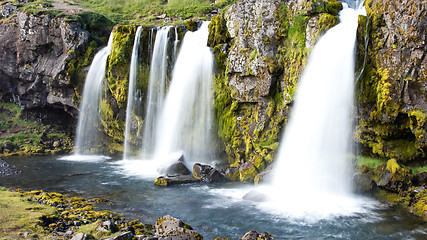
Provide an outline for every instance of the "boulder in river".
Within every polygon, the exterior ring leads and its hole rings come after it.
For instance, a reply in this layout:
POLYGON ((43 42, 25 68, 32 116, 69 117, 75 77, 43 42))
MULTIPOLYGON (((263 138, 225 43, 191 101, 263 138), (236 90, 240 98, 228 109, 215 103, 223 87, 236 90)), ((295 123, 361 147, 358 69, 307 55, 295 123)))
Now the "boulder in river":
POLYGON ((262 202, 266 201, 266 197, 267 198, 265 194, 255 190, 253 190, 245 194, 242 198, 245 200, 256 202, 262 202))
POLYGON ((274 240, 274 237, 269 233, 265 232, 259 233, 254 230, 251 230, 245 234, 241 239, 242 240, 274 240))
POLYGON ((221 182, 226 180, 226 177, 217 170, 211 166, 198 163, 195 163, 193 167, 193 174, 194 178, 198 179, 204 182, 221 182))
POLYGON ((185 184, 190 183, 199 182, 199 180, 195 178, 191 175, 165 175, 167 176, 162 176, 155 179, 154 185, 159 186, 165 186, 163 187, 180 184, 185 184))
POLYGON ((177 152, 179 153, 174 153, 169 155, 168 157, 168 161, 166 161, 172 163, 160 170, 161 173, 169 175, 187 175, 191 174, 191 171, 187 168, 185 164, 185 160, 184 156, 182 152, 177 152))
POLYGON ((5 161, 0 159, 0 177, 8 176, 13 175, 17 175, 21 173, 20 169, 19 171, 15 166, 10 165, 6 162, 5 161))

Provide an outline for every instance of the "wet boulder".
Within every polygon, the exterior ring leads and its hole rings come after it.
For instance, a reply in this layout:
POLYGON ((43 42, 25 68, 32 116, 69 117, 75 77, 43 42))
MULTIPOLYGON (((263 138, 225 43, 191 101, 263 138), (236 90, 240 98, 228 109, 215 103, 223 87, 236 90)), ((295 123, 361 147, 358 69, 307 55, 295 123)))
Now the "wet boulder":
POLYGON ((198 240, 203 239, 202 235, 195 231, 194 231, 192 227, 181 220, 168 215, 163 217, 162 217, 157 220, 155 226, 156 232, 156 236, 158 239, 179 240, 198 240))
POLYGON ((358 193, 368 193, 372 191, 376 186, 375 182, 371 179, 373 179, 373 174, 371 170, 369 167, 363 166, 359 168, 358 168, 356 173, 354 174, 353 179, 355 190, 358 193))
POLYGON ((264 180, 268 177, 266 176, 270 175, 273 169, 273 165, 269 165, 268 167, 261 172, 255 176, 254 181, 255 184, 258 184, 264 182, 264 180))
POLYGON ((242 198, 244 200, 256 202, 262 202, 266 201, 267 197, 264 193, 254 190, 251 191, 245 194, 242 198))
POLYGON ((225 176, 219 172, 219 171, 212 167, 211 166, 198 163, 195 163, 193 167, 193 174, 194 178, 198 179, 204 182, 221 182, 226 180, 225 176))
POLYGON ((162 186, 164 187, 174 185, 192 183, 199 182, 199 180, 195 178, 191 175, 167 175, 165 176, 161 176, 155 179, 154 185, 158 186, 162 186))
POLYGON ((269 233, 265 232, 259 233, 254 230, 251 230, 245 234, 241 239, 242 240, 274 240, 274 237, 269 233))
POLYGON ((184 155, 180 152, 179 153, 175 153, 168 156, 168 162, 171 162, 171 164, 164 168, 159 171, 161 172, 168 175, 187 175, 191 174, 191 171, 187 168, 185 164, 184 165, 185 161, 184 155))

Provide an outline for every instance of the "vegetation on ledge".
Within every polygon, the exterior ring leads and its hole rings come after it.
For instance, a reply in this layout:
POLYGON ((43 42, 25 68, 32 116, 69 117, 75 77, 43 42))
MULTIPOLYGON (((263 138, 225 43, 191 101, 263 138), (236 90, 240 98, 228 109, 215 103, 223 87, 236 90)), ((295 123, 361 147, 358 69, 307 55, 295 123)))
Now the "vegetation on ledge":
POLYGON ((43 124, 27 118, 25 114, 22 113, 21 109, 17 104, 0 102, 0 156, 17 155, 36 155, 62 153, 71 151, 73 147, 73 143, 71 135, 71 129, 64 129, 57 125, 51 124, 43 124))

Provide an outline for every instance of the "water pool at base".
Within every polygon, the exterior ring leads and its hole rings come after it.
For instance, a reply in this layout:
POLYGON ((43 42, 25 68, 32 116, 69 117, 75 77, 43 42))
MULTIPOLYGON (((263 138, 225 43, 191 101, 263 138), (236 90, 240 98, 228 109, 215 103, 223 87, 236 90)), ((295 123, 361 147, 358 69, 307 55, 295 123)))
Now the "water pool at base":
MULTIPOLYGON (((373 208, 361 213, 350 216, 333 218, 328 220, 308 221, 286 218, 259 210, 253 202, 241 200, 235 196, 245 193, 245 186, 233 183, 221 184, 189 184, 164 188, 154 186, 152 180, 127 175, 120 170, 115 159, 88 162, 59 160, 60 156, 32 157, 21 157, 5 158, 7 162, 22 170, 22 175, 0 178, 0 186, 21 188, 25 190, 37 190, 54 191, 73 196, 79 196, 87 198, 102 197, 109 199, 113 204, 108 209, 123 215, 129 220, 138 218, 147 223, 154 223, 157 218, 166 215, 170 215, 181 219, 189 224, 206 239, 213 239, 217 237, 224 237, 232 239, 238 239, 251 229, 261 232, 269 232, 277 239, 427 239, 427 225, 418 218, 409 214, 399 207, 388 207, 379 203, 375 203, 373 208)), ((315 195, 312 201, 316 201, 315 195)))

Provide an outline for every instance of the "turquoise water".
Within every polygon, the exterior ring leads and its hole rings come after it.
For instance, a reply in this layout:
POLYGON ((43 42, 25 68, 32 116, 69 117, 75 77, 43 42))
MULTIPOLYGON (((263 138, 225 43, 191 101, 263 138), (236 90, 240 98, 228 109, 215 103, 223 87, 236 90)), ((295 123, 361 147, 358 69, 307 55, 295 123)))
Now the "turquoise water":
POLYGON ((154 223, 157 218, 167 214, 181 219, 189 224, 207 239, 213 239, 217 237, 226 237, 232 239, 238 239, 251 229, 261 232, 265 231, 270 233, 277 239, 427 239, 427 226, 418 218, 407 213, 398 207, 389 207, 373 201, 374 205, 364 212, 345 217, 337 217, 313 222, 302 219, 291 219, 262 211, 252 202, 241 200, 238 196, 242 194, 248 186, 230 183, 224 184, 192 184, 163 188, 154 186, 153 181, 133 176, 129 176, 119 170, 115 159, 89 162, 68 161, 58 160, 57 155, 47 157, 22 157, 6 158, 5 160, 22 170, 22 175, 0 178, 0 186, 11 187, 17 187, 27 190, 41 189, 47 191, 55 191, 75 196, 81 196, 86 198, 97 197, 104 197, 110 200, 113 204, 107 208, 123 215, 129 219, 138 218, 147 223, 154 223))

